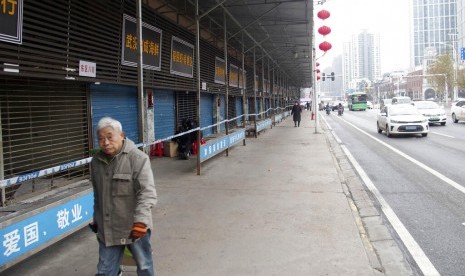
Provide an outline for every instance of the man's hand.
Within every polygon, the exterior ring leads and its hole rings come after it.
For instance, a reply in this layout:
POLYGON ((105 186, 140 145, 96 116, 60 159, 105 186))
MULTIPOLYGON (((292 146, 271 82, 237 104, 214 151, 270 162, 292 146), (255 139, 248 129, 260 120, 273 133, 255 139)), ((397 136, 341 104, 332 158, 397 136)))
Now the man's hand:
POLYGON ((137 223, 134 223, 131 231, 131 236, 133 239, 137 239, 141 238, 145 236, 147 232, 147 226, 143 223, 139 222, 135 222, 137 223))
POLYGON ((96 223, 94 222, 89 223, 88 225, 92 232, 97 233, 98 229, 98 227, 96 223))

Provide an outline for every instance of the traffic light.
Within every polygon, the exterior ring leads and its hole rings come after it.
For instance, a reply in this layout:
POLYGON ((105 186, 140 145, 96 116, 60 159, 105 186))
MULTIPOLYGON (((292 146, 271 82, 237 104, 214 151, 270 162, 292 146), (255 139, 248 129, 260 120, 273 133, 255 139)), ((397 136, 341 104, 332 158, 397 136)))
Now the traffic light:
POLYGON ((335 80, 335 76, 334 72, 331 72, 331 77, 330 77, 333 82, 335 80))
POLYGON ((325 78, 325 73, 322 73, 322 81, 326 81, 325 80, 326 76, 325 78))

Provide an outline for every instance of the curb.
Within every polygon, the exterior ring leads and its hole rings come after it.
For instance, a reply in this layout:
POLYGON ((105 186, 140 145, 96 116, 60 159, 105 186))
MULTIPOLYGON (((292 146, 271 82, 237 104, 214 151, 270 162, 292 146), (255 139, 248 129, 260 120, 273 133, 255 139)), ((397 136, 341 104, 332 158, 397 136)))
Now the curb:
POLYGON ((369 195, 362 180, 342 149, 341 145, 342 143, 324 118, 323 130, 337 169, 339 177, 359 230, 360 236, 365 248, 366 253, 375 275, 398 276, 412 276, 417 275, 405 256, 398 243, 391 233, 388 227, 389 223, 375 205, 376 200, 369 195))

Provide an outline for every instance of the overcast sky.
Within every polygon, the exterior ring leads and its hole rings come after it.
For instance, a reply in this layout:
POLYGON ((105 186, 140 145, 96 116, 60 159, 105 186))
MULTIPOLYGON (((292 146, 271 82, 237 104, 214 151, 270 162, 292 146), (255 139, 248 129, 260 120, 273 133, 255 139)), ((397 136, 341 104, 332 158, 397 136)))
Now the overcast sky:
POLYGON ((351 35, 359 33, 365 29, 372 33, 378 33, 380 36, 381 63, 382 73, 397 70, 407 70, 409 66, 409 19, 410 15, 408 9, 410 0, 329 0, 323 5, 315 5, 315 27, 316 29, 315 40, 317 51, 317 58, 324 53, 317 47, 322 41, 329 41, 332 45, 332 49, 327 52, 323 57, 318 60, 322 69, 331 66, 333 59, 338 55, 342 55, 342 43, 347 42, 351 40, 351 35), (328 19, 322 20, 316 16, 316 13, 324 8, 332 14, 328 19), (325 25, 331 28, 331 33, 324 37, 317 32, 318 28, 325 25))

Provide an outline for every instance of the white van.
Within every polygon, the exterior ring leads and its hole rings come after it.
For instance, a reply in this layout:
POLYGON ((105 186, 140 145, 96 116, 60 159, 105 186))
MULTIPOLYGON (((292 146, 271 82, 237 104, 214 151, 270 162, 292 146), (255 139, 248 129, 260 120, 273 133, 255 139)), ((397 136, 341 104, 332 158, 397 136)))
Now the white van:
POLYGON ((410 97, 406 96, 395 96, 397 97, 393 97, 392 100, 391 104, 411 104, 412 102, 410 97))

